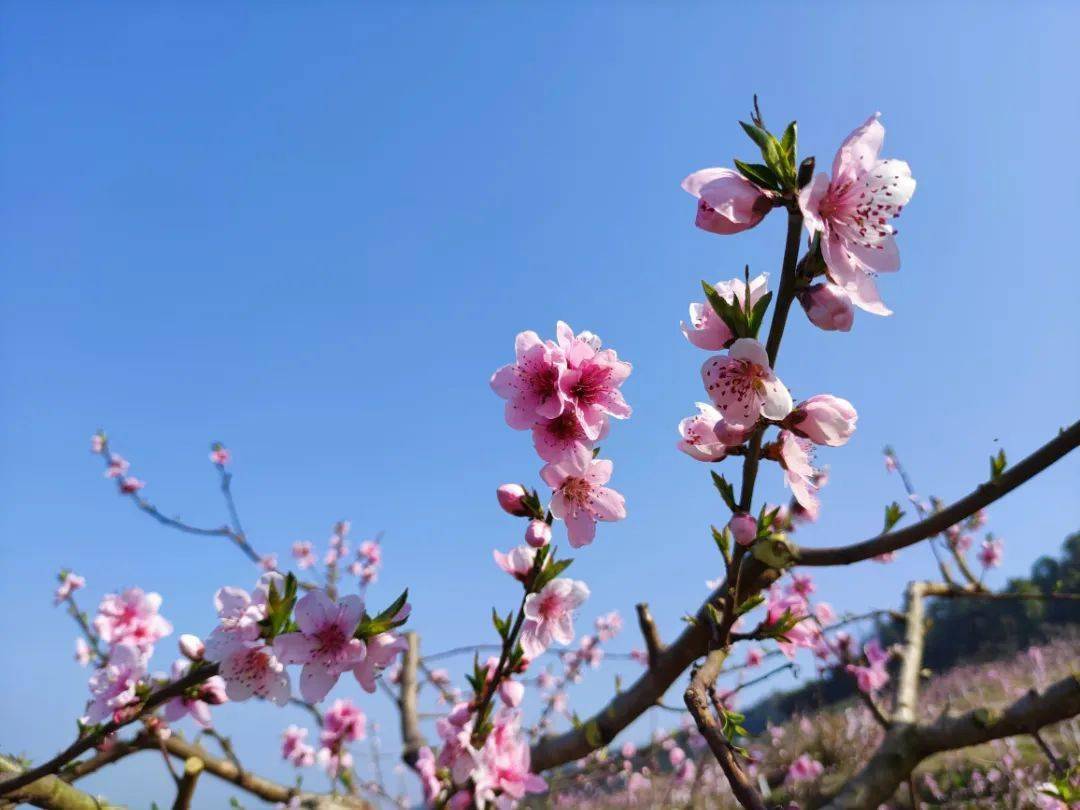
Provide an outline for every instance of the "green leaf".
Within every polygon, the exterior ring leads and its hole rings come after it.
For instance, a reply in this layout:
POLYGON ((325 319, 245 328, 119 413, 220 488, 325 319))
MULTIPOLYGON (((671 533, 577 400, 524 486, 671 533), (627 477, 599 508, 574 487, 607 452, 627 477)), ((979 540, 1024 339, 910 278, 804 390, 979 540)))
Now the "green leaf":
POLYGON ((716 291, 714 287, 703 280, 701 283, 708 302, 714 311, 737 337, 745 336, 745 319, 739 306, 728 302, 716 291))
POLYGON ((714 471, 710 471, 713 482, 725 503, 732 512, 738 512, 738 507, 735 500, 733 487, 723 476, 714 471))
POLYGON ((740 616, 752 610, 763 603, 766 597, 762 594, 756 594, 745 601, 736 608, 736 616, 740 616))
POLYGON ((1006 455, 1004 450, 1000 449, 996 455, 991 457, 990 461, 991 481, 995 481, 1000 478, 1006 468, 1007 464, 1006 455))
POLYGON ((763 164, 749 164, 734 158, 735 166, 744 177, 759 187, 766 190, 777 191, 780 189, 780 182, 773 170, 763 164))
POLYGON ((759 148, 765 163, 778 177, 786 177, 792 173, 787 167, 787 162, 780 143, 771 133, 753 124, 739 122, 743 129, 759 148))
POLYGON ((751 552, 754 557, 771 568, 779 570, 784 570, 792 564, 794 556, 790 544, 784 535, 777 534, 765 539, 757 541, 751 548, 751 552))
POLYGON ((784 131, 781 140, 781 148, 787 160, 789 166, 794 167, 796 159, 797 149, 797 123, 793 120, 784 131))
POLYGON ((712 536, 717 547, 726 560, 728 556, 730 548, 730 531, 725 527, 723 531, 719 531, 715 526, 711 526, 712 536))
POLYGON ((905 514, 901 509, 899 504, 895 501, 885 507, 884 524, 883 533, 888 533, 905 514))
POLYGON ((354 634, 355 638, 367 639, 405 624, 408 619, 395 619, 406 603, 408 596, 407 588, 391 605, 374 617, 370 617, 365 612, 354 634))
POLYGON ((713 626, 719 628, 723 622, 724 617, 722 612, 711 603, 706 603, 706 608, 707 614, 713 626))
POLYGON ((557 577, 571 565, 574 559, 568 559, 553 561, 547 565, 541 573, 537 577, 532 587, 532 592, 537 592, 557 577))
POLYGON ((764 294, 754 306, 748 318, 748 336, 756 339, 766 312, 774 294, 771 291, 764 294))

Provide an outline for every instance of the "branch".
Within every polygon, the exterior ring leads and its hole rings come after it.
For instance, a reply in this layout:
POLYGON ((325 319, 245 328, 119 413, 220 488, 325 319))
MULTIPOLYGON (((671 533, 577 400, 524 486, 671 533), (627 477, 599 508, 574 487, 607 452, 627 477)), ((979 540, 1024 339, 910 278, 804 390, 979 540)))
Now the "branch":
POLYGON ((660 638, 659 633, 652 617, 647 603, 642 602, 635 605, 640 629, 646 646, 650 669, 654 667, 664 648, 660 638))
POLYGON ((203 682, 218 672, 218 665, 214 664, 197 668, 183 677, 152 693, 141 703, 128 707, 121 721, 114 720, 79 738, 66 749, 41 765, 25 771, 11 779, 0 782, 0 797, 8 795, 16 790, 44 777, 57 772, 64 766, 123 727, 137 720, 153 709, 172 698, 181 695, 189 688, 203 682))
POLYGON ((731 744, 724 736, 710 705, 709 693, 719 674, 727 655, 727 650, 719 649, 709 654, 704 664, 695 670, 689 686, 684 694, 684 700, 697 725, 699 732, 704 736, 725 774, 735 796, 741 805, 748 810, 766 810, 766 806, 746 774, 736 760, 731 744))
POLYGON ((197 782, 205 766, 201 759, 197 757, 191 757, 185 760, 183 774, 179 782, 176 798, 173 805, 173 810, 190 810, 197 782))
MULTIPOLYGON (((83 791, 54 776, 47 776, 7 792, 7 801, 27 804, 48 810, 123 810, 117 805, 112 805, 101 799, 83 791)), ((23 770, 10 758, 0 755, 0 786, 6 787, 7 782, 1 781, 9 774, 20 774, 23 770)))
POLYGON ((421 749, 427 744, 421 731, 417 711, 417 669, 420 658, 419 637, 416 632, 409 632, 405 635, 407 642, 407 648, 403 653, 400 680, 400 696, 397 700, 401 718, 401 726, 404 749, 402 756, 403 761, 414 769, 421 749))
POLYGON ((905 620, 906 624, 903 660, 899 677, 896 704, 895 719, 897 723, 912 724, 917 721, 915 708, 918 702, 919 677, 922 667, 925 633, 925 614, 924 597, 933 584, 922 582, 911 582, 908 587, 905 596, 905 620))
POLYGON ((826 810, 853 810, 857 808, 874 807, 886 801, 921 761, 934 754, 986 743, 994 740, 1021 734, 1034 734, 1044 727, 1080 714, 1080 676, 1073 674, 1059 681, 1041 694, 1033 690, 1000 712, 981 708, 956 717, 944 717, 929 725, 898 725, 888 732, 882 745, 862 770, 825 805, 826 810))
POLYGON ((996 479, 983 483, 973 492, 934 515, 895 532, 885 533, 861 542, 846 546, 819 548, 793 548, 795 565, 814 566, 846 565, 872 558, 881 554, 898 550, 938 534, 1002 497, 1037 475, 1080 445, 1080 420, 1061 432, 1053 439, 1014 466, 1009 468, 996 479))

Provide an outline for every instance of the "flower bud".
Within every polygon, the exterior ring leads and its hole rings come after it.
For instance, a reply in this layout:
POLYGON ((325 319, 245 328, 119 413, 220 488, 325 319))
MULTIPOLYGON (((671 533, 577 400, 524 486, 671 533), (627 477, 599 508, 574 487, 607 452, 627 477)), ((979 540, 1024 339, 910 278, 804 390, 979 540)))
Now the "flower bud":
POLYGON ((189 634, 184 634, 180 636, 178 644, 180 653, 192 661, 199 661, 203 658, 205 651, 204 643, 196 636, 189 634))
POLYGON ((849 331, 853 324, 854 310, 850 299, 846 292, 838 286, 830 283, 820 283, 809 286, 798 293, 798 298, 809 319, 815 326, 828 331, 849 331))
POLYGON ((814 396, 797 406, 785 420, 785 426, 798 435, 809 439, 818 445, 840 446, 846 443, 854 432, 857 419, 857 412, 848 400, 826 394, 814 396))
POLYGON ((552 536, 551 527, 545 520, 534 519, 529 522, 525 535, 525 540, 528 545, 534 548, 542 548, 550 543, 552 536))
POLYGON ((501 682, 498 690, 501 701, 507 706, 511 708, 517 707, 522 701, 525 691, 525 687, 523 683, 507 679, 501 682))
POLYGON ((691 174, 682 183, 683 189, 699 199, 695 224, 701 229, 722 235, 733 234, 754 227, 772 209, 772 201, 768 195, 738 172, 727 168, 708 168, 691 174))
POLYGON ((745 513, 740 513, 733 516, 729 522, 728 527, 737 543, 742 546, 748 546, 753 543, 757 535, 757 524, 754 517, 745 513))
POLYGON ((524 502, 527 495, 526 490, 520 484, 504 484, 497 489, 497 495, 498 501, 503 510, 514 516, 528 516, 531 512, 524 502))

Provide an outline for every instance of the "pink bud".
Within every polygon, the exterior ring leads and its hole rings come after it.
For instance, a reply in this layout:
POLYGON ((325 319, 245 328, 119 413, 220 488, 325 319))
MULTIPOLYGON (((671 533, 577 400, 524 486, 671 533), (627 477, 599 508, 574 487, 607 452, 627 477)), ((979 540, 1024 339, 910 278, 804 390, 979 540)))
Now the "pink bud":
POLYGON ((744 513, 740 513, 733 516, 729 522, 728 527, 736 541, 739 545, 748 546, 753 543, 757 535, 757 524, 755 518, 748 514, 744 513))
POLYGON ((540 548, 549 544, 552 537, 552 529, 544 520, 534 519, 528 525, 525 535, 525 540, 528 545, 534 548, 540 548))
POLYGON ((716 439, 722 444, 728 447, 734 447, 740 445, 750 436, 754 429, 754 425, 738 426, 730 423, 722 419, 720 419, 715 422, 714 431, 716 439))
POLYGON ((683 189, 699 199, 695 224, 704 230, 723 235, 732 234, 754 227, 772 208, 772 201, 763 191, 736 171, 728 168, 708 168, 693 173, 682 182, 683 189))
POLYGON ((512 515, 517 516, 526 516, 531 514, 530 510, 526 507, 524 501, 527 495, 526 491, 520 484, 504 484, 497 489, 497 495, 498 501, 503 510, 512 515))
POLYGON ((785 424, 795 433, 820 445, 840 446, 846 443, 854 432, 857 419, 857 412, 848 400, 826 394, 813 397, 798 405, 786 419, 785 424))
POLYGON ((820 283, 807 287, 798 293, 798 298, 812 324, 824 330, 831 331, 849 331, 853 323, 854 311, 851 301, 846 292, 838 286, 830 283, 820 283))
POLYGON ((525 692, 525 688, 524 684, 518 681, 508 680, 504 680, 500 685, 498 690, 501 701, 507 706, 511 708, 517 707, 521 702, 525 692))
POLYGON ((179 639, 178 645, 181 654, 193 661, 198 661, 203 658, 205 651, 205 645, 198 637, 191 634, 182 634, 179 639))

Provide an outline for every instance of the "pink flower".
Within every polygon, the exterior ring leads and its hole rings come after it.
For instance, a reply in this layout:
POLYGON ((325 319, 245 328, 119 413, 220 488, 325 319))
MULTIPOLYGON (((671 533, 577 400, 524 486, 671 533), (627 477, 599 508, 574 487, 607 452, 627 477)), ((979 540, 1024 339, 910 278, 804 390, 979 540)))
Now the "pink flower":
POLYGON ((279 706, 286 705, 291 695, 290 678, 283 665, 275 656, 272 648, 260 639, 246 640, 237 634, 232 634, 221 644, 207 650, 207 659, 220 662, 220 673, 226 684, 226 694, 229 700, 239 702, 245 701, 254 695, 266 699, 279 706))
POLYGON ((540 548, 549 544, 552 538, 551 527, 545 520, 534 519, 529 522, 525 535, 525 540, 528 545, 534 548, 540 548))
POLYGON ((459 703, 453 707, 448 715, 436 721, 436 731, 443 742, 437 761, 438 767, 449 769, 452 780, 456 783, 463 783, 468 780, 477 764, 478 753, 471 743, 471 737, 474 720, 469 703, 459 703))
POLYGON ((610 479, 614 464, 609 460, 594 459, 589 451, 581 449, 559 463, 549 463, 540 472, 541 478, 555 491, 551 500, 550 508, 553 515, 565 521, 571 546, 577 548, 591 543, 595 535, 595 521, 614 521, 626 518, 625 500, 621 494, 604 486, 610 479))
POLYGON ((848 664, 845 669, 856 678, 858 689, 867 694, 877 693, 890 679, 886 667, 889 656, 875 639, 865 644, 863 649, 867 662, 867 666, 848 664))
POLYGON ((74 658, 80 666, 85 667, 89 664, 93 654, 92 649, 85 639, 80 636, 75 639, 75 651, 74 658))
POLYGON ((897 466, 895 458, 891 454, 886 454, 884 458, 884 462, 886 471, 890 473, 896 470, 897 466))
POLYGON ((796 406, 785 422, 785 426, 801 437, 808 438, 818 445, 839 446, 845 445, 854 432, 857 419, 857 412, 850 402, 844 399, 827 394, 820 394, 812 397, 796 406))
POLYGON ((497 497, 500 507, 509 514, 516 516, 526 516, 532 513, 524 503, 527 496, 526 489, 519 484, 507 483, 497 488, 497 497))
POLYGON ((521 702, 524 696, 525 690, 525 685, 519 681, 505 679, 500 683, 498 691, 499 696, 504 705, 511 708, 517 707, 521 702))
POLYGON ((85 724, 96 724, 113 719, 123 709, 137 702, 136 687, 146 674, 146 653, 132 644, 121 643, 114 646, 105 665, 94 672, 89 681, 91 697, 82 721, 85 724))
POLYGON ((144 593, 140 588, 130 588, 119 594, 108 594, 101 600, 93 625, 102 640, 109 645, 127 644, 145 652, 151 651, 158 640, 172 633, 172 625, 158 613, 162 600, 158 593, 144 593))
POLYGON ((748 668, 753 668, 760 665, 764 658, 764 653, 762 649, 758 647, 752 647, 747 650, 745 665, 748 668))
POLYGON ((415 766, 421 781, 424 800, 426 805, 430 806, 435 804, 435 800, 442 788, 441 782, 437 774, 437 767, 434 754, 429 746, 425 746, 420 749, 415 766))
POLYGON ((738 427, 753 427, 760 416, 774 420, 784 419, 792 409, 792 399, 787 389, 772 372, 766 351, 758 341, 748 338, 740 338, 733 343, 727 355, 714 356, 705 361, 701 373, 707 392, 726 422, 738 427))
POLYGON ((299 727, 295 725, 289 725, 282 735, 282 757, 296 767, 309 767, 315 763, 315 749, 305 741, 308 735, 308 729, 299 727))
POLYGON ((824 766, 818 761, 813 759, 806 753, 800 755, 797 759, 793 761, 788 770, 786 777, 786 781, 793 784, 803 782, 813 781, 819 777, 824 772, 824 766))
POLYGON ((119 478, 125 475, 130 466, 128 462, 123 457, 118 454, 112 453, 109 457, 108 465, 105 474, 106 478, 119 478))
POLYGON ((874 561, 879 563, 886 564, 893 562, 896 557, 896 551, 889 551, 872 557, 874 561))
MULTIPOLYGON (((220 705, 227 701, 225 683, 221 677, 214 675, 196 687, 195 695, 182 695, 171 699, 165 705, 163 714, 165 719, 170 723, 176 722, 188 715, 199 725, 205 728, 212 728, 210 705, 220 705)), ((173 663, 171 677, 173 681, 179 680, 190 671, 191 661, 181 659, 173 663)))
POLYGON ((58 605, 67 600, 73 592, 77 591, 85 586, 85 579, 82 577, 72 572, 65 572, 60 584, 55 593, 54 598, 54 605, 58 605))
POLYGON ((522 582, 526 581, 535 561, 536 549, 530 546, 518 546, 505 554, 497 550, 493 550, 493 556, 496 563, 502 570, 522 582))
MULTIPOLYGON (((692 302, 689 307, 690 326, 682 322, 681 328, 684 335, 691 344, 704 350, 715 351, 721 350, 735 337, 729 327, 713 309, 710 302, 692 302)), ((745 312, 746 284, 742 279, 733 279, 728 281, 717 282, 714 288, 727 303, 736 305, 745 312)), ((752 308, 767 293, 767 282, 768 274, 761 274, 750 281, 750 304, 752 308)))
POLYGON ((312 590, 299 599, 295 607, 295 618, 300 630, 275 637, 273 644, 275 655, 285 664, 303 664, 299 688, 303 698, 309 702, 319 702, 325 697, 344 671, 352 668, 364 658, 366 651, 364 642, 353 637, 363 612, 363 601, 357 595, 348 595, 335 603, 323 590, 312 590))
POLYGON ((488 802, 495 803, 497 796, 501 806, 506 800, 520 801, 528 793, 543 792, 547 786, 545 781, 530 771, 530 750, 520 731, 520 713, 505 709, 496 714, 493 728, 481 749, 479 766, 472 775, 476 785, 477 806, 487 806, 488 802))
POLYGON ((757 536, 757 523, 754 517, 745 513, 737 513, 731 518, 728 525, 729 530, 737 543, 743 546, 748 546, 752 544, 757 536))
POLYGON ((145 482, 132 476, 125 476, 120 481, 119 489, 122 494, 133 494, 145 487, 145 482))
POLYGON ((218 466, 223 467, 230 462, 231 458, 230 450, 219 444, 215 444, 212 449, 209 455, 211 462, 218 466))
POLYGON ((850 297, 842 288, 834 284, 826 282, 811 285, 799 291, 797 297, 812 324, 825 331, 849 331, 853 325, 854 313, 850 297))
POLYGON ((302 570, 311 568, 317 563, 313 551, 313 544, 309 541, 297 541, 292 544, 291 550, 292 556, 296 559, 298 568, 302 570))
POLYGON ((800 192, 799 201, 809 233, 821 232, 821 251, 831 280, 844 289, 855 305, 873 314, 886 315, 891 314, 880 299, 873 277, 879 273, 894 272, 900 268, 899 254, 894 238, 895 230, 888 220, 898 216, 913 194, 916 184, 905 161, 878 159, 885 133, 876 113, 847 138, 838 151, 834 160, 831 180, 821 172, 800 192))
POLYGON ((999 567, 1003 557, 1003 542, 999 539, 988 536, 981 545, 977 558, 982 566, 987 569, 999 567))
POLYGON ((595 625, 600 642, 605 642, 610 640, 621 631, 623 624, 621 616, 617 611, 612 611, 598 617, 595 621, 595 625))
POLYGON ((105 436, 99 432, 92 435, 91 440, 91 453, 99 454, 103 452, 105 445, 105 436))
POLYGON ((797 437, 790 431, 784 430, 779 433, 778 444, 779 460, 785 472, 785 483, 791 490, 796 501, 807 513, 812 520, 816 519, 819 509, 819 502, 817 496, 818 487, 815 482, 816 473, 810 462, 810 454, 812 446, 809 440, 797 437))
POLYGON ((366 715, 348 699, 339 699, 334 702, 324 715, 323 730, 319 736, 324 746, 333 747, 342 742, 351 742, 363 739, 366 735, 366 715))
POLYGON ((540 655, 554 642, 566 645, 571 643, 574 637, 573 622, 573 612, 582 605, 589 595, 589 590, 584 582, 565 578, 558 578, 548 583, 540 592, 527 595, 524 605, 525 622, 521 634, 521 645, 526 655, 533 659, 540 655))
POLYGON ((366 656, 353 667, 353 673, 361 687, 367 692, 372 693, 376 691, 376 681, 379 676, 407 646, 406 639, 389 632, 384 632, 366 640, 366 656))
POLYGON ((512 428, 520 430, 530 428, 539 420, 549 420, 561 415, 567 401, 560 384, 562 376, 566 370, 566 360, 561 349, 550 342, 544 343, 534 331, 526 331, 518 334, 515 343, 516 361, 497 370, 491 377, 490 384, 497 395, 506 400, 505 417, 507 424, 512 428))
POLYGON ((791 582, 788 588, 788 592, 806 599, 815 592, 816 588, 811 577, 812 576, 792 573, 791 578, 791 582))
POLYGON ((719 461, 726 457, 729 447, 740 444, 748 435, 748 431, 742 428, 737 428, 724 421, 719 411, 709 404, 698 402, 696 406, 699 412, 697 415, 685 418, 679 424, 680 440, 676 445, 678 449, 697 460, 705 462, 719 461))
POLYGON ((566 410, 559 416, 553 419, 536 423, 532 429, 533 445, 541 459, 550 463, 558 462, 578 452, 591 450, 597 438, 604 438, 608 427, 606 421, 601 423, 599 437, 590 437, 588 430, 573 410, 566 410))
POLYGON ((567 369, 561 376, 560 385, 566 400, 572 408, 590 440, 594 441, 599 437, 608 417, 623 419, 631 416, 631 410, 619 389, 632 371, 631 364, 618 359, 616 352, 610 349, 600 349, 600 339, 588 331, 577 336, 565 322, 559 321, 556 329, 558 344, 567 363, 567 369))
POLYGON ((260 569, 266 572, 271 572, 277 570, 278 566, 278 555, 275 553, 271 553, 261 557, 258 564, 260 569))
POLYGON ((746 230, 758 224, 773 206, 768 195, 736 171, 728 168, 708 168, 693 173, 682 181, 682 188, 698 199, 697 213, 695 223, 697 227, 716 234, 727 235, 746 230))

